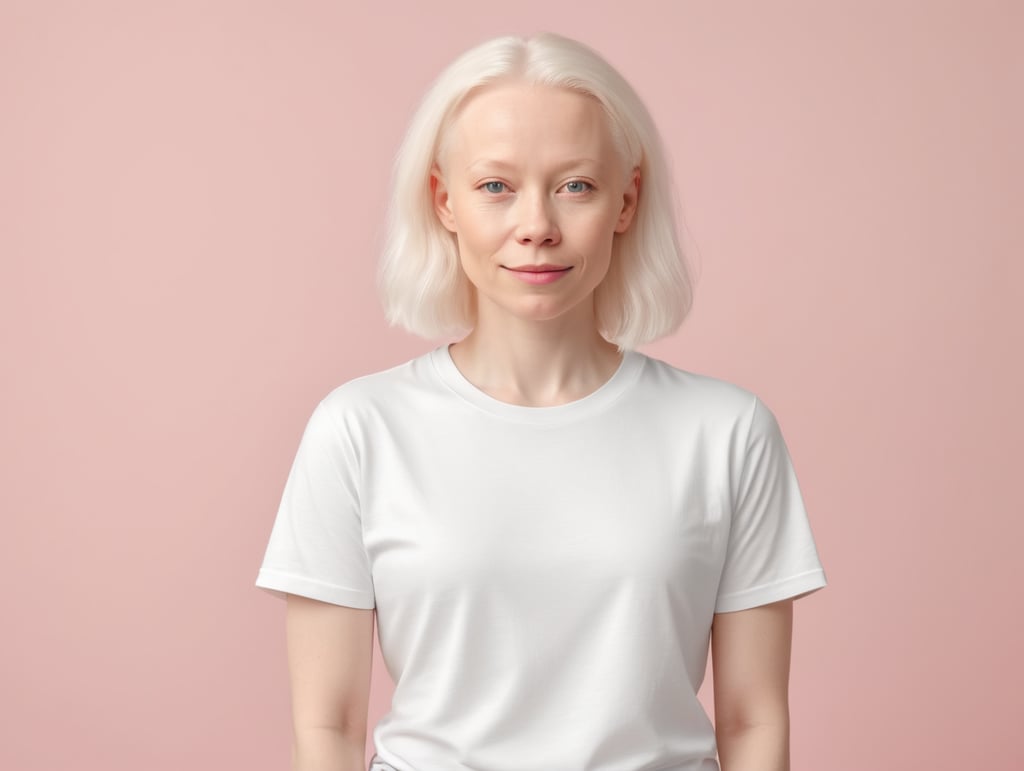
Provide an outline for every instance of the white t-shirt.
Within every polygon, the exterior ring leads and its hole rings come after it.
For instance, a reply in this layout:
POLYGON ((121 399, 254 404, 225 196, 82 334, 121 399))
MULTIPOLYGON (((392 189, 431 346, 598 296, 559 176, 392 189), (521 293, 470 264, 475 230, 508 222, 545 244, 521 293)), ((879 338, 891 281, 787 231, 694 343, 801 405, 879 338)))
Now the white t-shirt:
POLYGON ((748 608, 817 590, 826 584, 788 451, 773 415, 754 394, 728 382, 678 369, 631 350, 608 382, 584 399, 554 407, 520 407, 495 400, 465 380, 444 346, 397 367, 352 381, 332 391, 312 413, 288 479, 256 586, 346 606, 376 609, 381 652, 395 684, 392 708, 373 730, 377 758, 399 771, 717 771, 714 729, 696 696, 705 672, 713 614, 748 608))

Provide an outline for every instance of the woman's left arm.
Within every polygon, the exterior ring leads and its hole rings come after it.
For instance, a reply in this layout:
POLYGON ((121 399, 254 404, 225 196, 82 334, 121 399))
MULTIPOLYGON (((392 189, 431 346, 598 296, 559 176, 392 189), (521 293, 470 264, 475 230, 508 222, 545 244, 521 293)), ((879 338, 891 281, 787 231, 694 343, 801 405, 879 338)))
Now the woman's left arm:
POLYGON ((712 626, 712 651, 716 733, 721 771, 789 771, 789 722, 788 689, 792 633, 792 598, 740 611, 715 614, 712 626))

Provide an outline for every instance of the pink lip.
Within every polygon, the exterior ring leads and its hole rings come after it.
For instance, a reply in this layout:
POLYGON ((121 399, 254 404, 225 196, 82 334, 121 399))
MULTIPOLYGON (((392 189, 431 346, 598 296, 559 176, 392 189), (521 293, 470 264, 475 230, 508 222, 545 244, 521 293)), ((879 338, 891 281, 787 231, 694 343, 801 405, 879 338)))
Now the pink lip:
POLYGON ((530 284, 547 284, 556 281, 571 270, 571 266, 567 267, 554 265, 543 264, 541 265, 525 265, 513 267, 503 266, 518 278, 530 284))

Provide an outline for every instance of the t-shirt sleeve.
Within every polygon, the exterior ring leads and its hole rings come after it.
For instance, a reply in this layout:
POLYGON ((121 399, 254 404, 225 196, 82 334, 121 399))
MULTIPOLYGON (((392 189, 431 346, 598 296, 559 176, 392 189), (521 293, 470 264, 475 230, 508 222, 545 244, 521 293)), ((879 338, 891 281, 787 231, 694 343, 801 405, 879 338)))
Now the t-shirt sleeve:
POLYGON ((369 562, 363 541, 357 481, 359 477, 358 457, 350 437, 337 421, 325 400, 317 406, 307 424, 287 480, 261 568, 255 585, 278 595, 295 594, 339 605, 368 609, 376 606, 369 562))
POLYGON ((760 400, 755 396, 732 511, 725 562, 719 585, 715 612, 732 612, 803 595, 824 587, 826 582, 791 459, 776 418, 760 400))

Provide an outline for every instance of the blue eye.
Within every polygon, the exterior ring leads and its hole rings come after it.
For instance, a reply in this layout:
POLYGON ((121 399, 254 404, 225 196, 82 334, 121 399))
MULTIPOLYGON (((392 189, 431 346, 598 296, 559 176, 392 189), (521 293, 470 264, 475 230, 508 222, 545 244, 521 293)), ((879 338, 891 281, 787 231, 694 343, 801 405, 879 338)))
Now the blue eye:
POLYGON ((489 181, 481 185, 486 192, 494 194, 499 194, 505 191, 505 183, 498 181, 489 181))
POLYGON ((568 182, 565 186, 566 190, 570 193, 578 194, 587 192, 591 189, 591 185, 587 182, 580 180, 575 180, 568 182))

